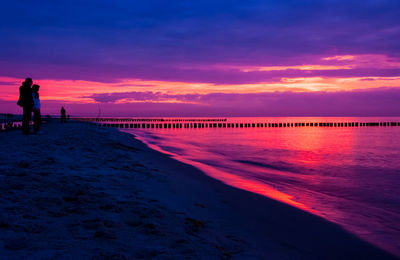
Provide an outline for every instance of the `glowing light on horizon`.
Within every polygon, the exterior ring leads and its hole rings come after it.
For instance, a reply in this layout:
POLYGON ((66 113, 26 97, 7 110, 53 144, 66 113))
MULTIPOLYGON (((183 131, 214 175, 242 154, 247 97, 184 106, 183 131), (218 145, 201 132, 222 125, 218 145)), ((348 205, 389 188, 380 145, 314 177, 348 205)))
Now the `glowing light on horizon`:
MULTIPOLYGON (((361 77, 354 76, 340 77, 308 76, 299 72, 299 76, 283 77, 276 79, 268 79, 260 82, 243 84, 219 84, 199 82, 167 81, 137 79, 133 78, 120 79, 110 83, 80 80, 65 80, 49 79, 35 80, 41 87, 41 100, 50 100, 62 102, 91 103, 97 103, 91 96, 98 94, 113 94, 135 92, 154 92, 171 95, 182 95, 191 94, 200 95, 214 93, 235 93, 239 94, 273 92, 306 92, 323 91, 327 92, 338 91, 349 91, 357 89, 366 89, 384 87, 400 87, 400 75, 384 77, 369 76, 361 77)), ((400 69, 400 62, 384 55, 374 54, 367 54, 363 55, 345 55, 319 58, 322 64, 286 66, 250 66, 216 65, 208 67, 216 71, 236 70, 240 73, 256 71, 262 72, 291 70, 296 71, 350 70, 362 68, 393 69, 400 69)), ((18 98, 18 89, 23 79, 0 76, 0 82, 3 91, 2 100, 13 101, 18 98)), ((157 100, 136 100, 132 98, 126 97, 122 99, 118 99, 118 103, 141 103, 145 102, 162 103, 186 103, 197 104, 193 100, 187 101, 177 98, 157 100)))
MULTIPOLYGON (((265 82, 254 84, 218 85, 207 83, 198 83, 194 84, 183 82, 171 82, 155 81, 133 80, 124 80, 120 82, 112 83, 106 83, 86 81, 48 80, 39 80, 41 99, 46 100, 87 103, 97 103, 90 96, 94 94, 109 94, 133 92, 143 92, 154 91, 166 94, 174 95, 197 94, 224 93, 234 93, 241 94, 271 92, 284 92, 289 91, 293 92, 334 91, 348 91, 358 89, 365 89, 381 87, 400 87, 400 77, 357 77, 339 78, 333 77, 329 78, 321 77, 300 77, 296 78, 283 78, 278 82, 265 82), (142 86, 144 83, 153 85, 155 87, 142 86)), ((3 93, 2 100, 12 101, 18 99, 18 88, 22 79, 17 79, 0 77, 0 82, 9 82, 3 93)), ((146 100, 146 102, 165 103, 187 103, 187 101, 173 99, 169 100, 146 100)), ((125 99, 118 102, 144 102, 143 100, 125 99)))

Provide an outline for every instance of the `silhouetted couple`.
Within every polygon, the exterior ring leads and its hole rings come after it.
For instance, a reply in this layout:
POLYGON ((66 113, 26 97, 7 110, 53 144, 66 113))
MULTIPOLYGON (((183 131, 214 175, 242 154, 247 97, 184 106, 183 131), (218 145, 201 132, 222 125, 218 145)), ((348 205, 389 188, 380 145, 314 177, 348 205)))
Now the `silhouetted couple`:
POLYGON ((33 82, 31 78, 26 78, 20 87, 19 92, 20 90, 20 95, 17 104, 23 108, 22 126, 22 130, 23 134, 30 134, 29 123, 31 119, 31 115, 33 111, 34 117, 34 133, 38 133, 40 128, 41 121, 40 108, 40 101, 38 92, 40 87, 39 85, 33 85, 33 82))

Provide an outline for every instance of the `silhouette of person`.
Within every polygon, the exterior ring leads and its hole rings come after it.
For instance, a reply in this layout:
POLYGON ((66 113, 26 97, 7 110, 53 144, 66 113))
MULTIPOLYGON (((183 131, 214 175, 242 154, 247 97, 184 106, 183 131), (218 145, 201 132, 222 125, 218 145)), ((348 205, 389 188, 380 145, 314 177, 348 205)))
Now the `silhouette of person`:
POLYGON ((17 104, 21 106, 23 108, 22 127, 22 133, 25 134, 29 134, 30 132, 29 127, 29 123, 31 119, 31 115, 33 106, 33 102, 31 86, 32 86, 33 82, 31 78, 26 78, 24 82, 22 84, 19 89, 20 94, 19 99, 17 104))
POLYGON ((61 123, 66 123, 66 111, 63 106, 61 109, 61 123))
POLYGON ((38 93, 40 86, 35 84, 32 87, 32 97, 34 102, 33 106, 34 124, 34 133, 38 133, 40 128, 41 120, 40 108, 41 106, 40 104, 39 93, 38 93))

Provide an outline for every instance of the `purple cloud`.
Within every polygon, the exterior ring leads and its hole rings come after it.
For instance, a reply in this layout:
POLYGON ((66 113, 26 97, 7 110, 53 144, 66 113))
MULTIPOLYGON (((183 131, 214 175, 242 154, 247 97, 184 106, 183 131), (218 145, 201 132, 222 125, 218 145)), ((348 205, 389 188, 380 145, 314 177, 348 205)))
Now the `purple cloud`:
POLYGON ((95 101, 100 102, 104 115, 112 116, 116 108, 126 108, 124 116, 196 116, 400 116, 400 88, 375 88, 377 89, 333 92, 309 92, 305 93, 289 92, 236 94, 215 93, 209 94, 172 95, 155 92, 135 92, 96 94, 90 97, 95 101), (127 99, 146 102, 143 103, 132 103, 114 104, 119 100, 127 99), (161 103, 172 99, 183 103, 161 103), (155 101, 160 103, 151 103, 147 101, 155 101))
MULTIPOLYGON (((286 92, 264 93, 234 94, 215 93, 209 94, 171 95, 154 92, 135 92, 100 94, 92 95, 91 99, 100 103, 80 103, 53 101, 42 101, 42 115, 53 114, 58 115, 61 106, 66 107, 68 113, 74 116, 97 116, 100 108, 101 116, 218 116, 341 116, 400 116, 400 88, 375 88, 377 89, 333 92, 310 92, 306 93, 286 92), (137 103, 114 103, 123 99, 142 101, 137 103), (171 99, 181 101, 184 103, 165 103, 171 99), (151 100, 158 103, 147 102, 151 100)), ((16 105, 16 101, 6 101, 0 100, 0 104, 3 113, 21 113, 20 108, 16 105)))

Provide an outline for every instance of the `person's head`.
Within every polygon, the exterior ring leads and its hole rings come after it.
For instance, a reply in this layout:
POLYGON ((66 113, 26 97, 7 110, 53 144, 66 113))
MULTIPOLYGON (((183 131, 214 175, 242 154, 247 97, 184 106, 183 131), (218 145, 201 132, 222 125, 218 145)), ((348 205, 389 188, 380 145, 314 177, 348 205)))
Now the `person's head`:
POLYGON ((32 91, 34 92, 38 92, 40 87, 40 86, 36 84, 35 83, 32 87, 32 91))
POLYGON ((24 84, 29 86, 30 88, 32 86, 33 82, 32 78, 26 78, 24 82, 24 84))

